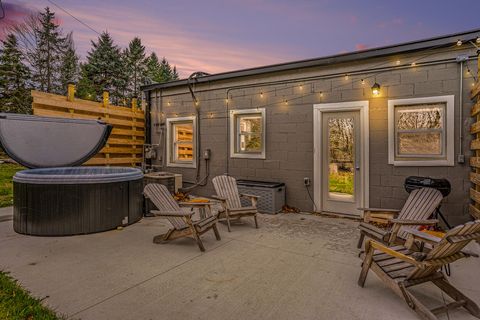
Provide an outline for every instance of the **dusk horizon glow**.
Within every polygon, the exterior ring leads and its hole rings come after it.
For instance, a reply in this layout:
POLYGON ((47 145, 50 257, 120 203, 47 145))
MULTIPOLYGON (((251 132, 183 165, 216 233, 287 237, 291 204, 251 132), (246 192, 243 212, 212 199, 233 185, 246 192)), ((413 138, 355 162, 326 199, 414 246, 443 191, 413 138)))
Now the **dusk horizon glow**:
POLYGON ((399 3, 389 4, 370 1, 333 1, 329 0, 315 1, 233 0, 229 1, 154 1, 138 0, 134 3, 125 0, 117 1, 104 1, 40 0, 36 1, 22 0, 3 1, 6 16, 0 23, 0 39, 5 38, 5 29, 10 25, 20 22, 32 12, 49 7, 56 13, 58 21, 65 33, 72 31, 78 53, 83 62, 93 40, 97 40, 97 34, 52 4, 57 4, 98 32, 107 31, 111 34, 116 44, 123 48, 137 35, 141 38, 148 54, 154 50, 159 57, 166 57, 171 64, 176 66, 182 78, 196 71, 216 73, 362 50, 475 29, 480 26, 477 16, 480 11, 480 2, 463 0, 454 3, 433 1, 403 1, 399 3))

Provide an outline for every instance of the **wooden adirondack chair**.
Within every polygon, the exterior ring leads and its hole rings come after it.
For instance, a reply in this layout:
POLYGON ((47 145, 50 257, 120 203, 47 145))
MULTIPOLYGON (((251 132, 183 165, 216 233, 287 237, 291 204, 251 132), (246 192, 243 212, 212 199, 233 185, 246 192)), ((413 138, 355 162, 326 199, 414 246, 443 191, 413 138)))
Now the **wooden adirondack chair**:
POLYGON ((167 218, 173 228, 169 229, 167 233, 153 237, 153 243, 165 243, 183 237, 192 237, 197 243, 201 251, 206 251, 200 237, 200 236, 212 228, 217 240, 221 240, 219 232, 217 228, 217 216, 209 214, 197 221, 192 220, 193 210, 194 207, 205 209, 206 213, 211 213, 210 207, 212 203, 197 203, 183 202, 177 203, 173 198, 166 186, 159 184, 148 184, 144 189, 144 195, 151 200, 158 210, 150 211, 156 216, 167 218))
POLYGON ((402 209, 403 210, 364 208, 364 221, 360 223, 359 227, 360 231, 360 236, 357 247, 361 249, 365 236, 379 241, 386 244, 401 243, 405 241, 407 235, 406 230, 415 229, 422 225, 435 225, 439 221, 434 219, 429 219, 433 214, 443 198, 441 192, 432 188, 420 188, 412 191, 402 209), (372 222, 383 225, 384 229, 371 223, 372 222))
POLYGON ((258 211, 256 206, 258 197, 254 195, 244 194, 240 194, 237 187, 236 179, 230 176, 222 175, 211 179, 217 194, 211 197, 220 201, 221 201, 224 210, 219 213, 218 217, 227 221, 228 231, 231 232, 231 226, 230 221, 233 219, 239 219, 243 217, 250 216, 254 217, 255 227, 258 228, 257 215, 258 211), (242 207, 240 197, 250 198, 251 202, 251 206, 246 207, 242 207))
POLYGON ((369 268, 398 295, 404 299, 408 305, 412 309, 423 319, 433 320, 438 319, 435 315, 455 308, 463 307, 475 317, 480 318, 480 309, 472 300, 468 298, 452 285, 448 281, 440 270, 445 265, 471 255, 462 250, 471 240, 480 239, 480 219, 456 227, 448 231, 443 238, 436 238, 422 232, 411 230, 405 246, 388 247, 371 239, 366 244, 366 252, 358 284, 363 288, 369 268), (431 310, 419 301, 408 288, 423 283, 431 281, 455 301, 431 310), (415 241, 426 241, 434 246, 428 253, 411 251, 412 246, 415 241))

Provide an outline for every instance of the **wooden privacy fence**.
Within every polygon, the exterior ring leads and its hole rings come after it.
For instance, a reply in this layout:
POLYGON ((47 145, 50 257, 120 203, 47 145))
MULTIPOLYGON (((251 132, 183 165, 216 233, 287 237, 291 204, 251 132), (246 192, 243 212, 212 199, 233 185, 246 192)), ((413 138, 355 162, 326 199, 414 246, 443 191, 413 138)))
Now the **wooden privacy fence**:
POLYGON ((142 161, 143 145, 145 138, 145 119, 144 112, 137 108, 136 99, 133 99, 131 108, 111 105, 109 103, 109 96, 108 92, 103 92, 103 102, 96 102, 74 98, 75 86, 69 84, 67 96, 56 95, 32 90, 33 104, 33 115, 66 118, 88 119, 101 120, 112 125, 113 129, 105 147, 96 155, 85 163, 85 165, 111 165, 134 166, 140 165, 142 161))
POLYGON ((472 125, 470 130, 473 135, 473 138, 471 144, 471 148, 473 152, 473 155, 470 160, 472 171, 470 174, 470 179, 473 184, 473 186, 470 191, 472 202, 470 205, 470 214, 476 219, 480 219, 480 77, 480 54, 478 57, 478 73, 477 82, 471 92, 471 99, 475 101, 471 111, 471 114, 475 121, 472 125))

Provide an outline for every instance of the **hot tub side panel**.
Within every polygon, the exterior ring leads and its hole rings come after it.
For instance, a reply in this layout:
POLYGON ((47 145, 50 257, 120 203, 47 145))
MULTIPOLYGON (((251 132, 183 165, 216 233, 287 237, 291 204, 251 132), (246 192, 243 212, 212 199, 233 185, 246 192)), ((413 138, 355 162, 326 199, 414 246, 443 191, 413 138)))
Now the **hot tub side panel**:
POLYGON ((143 179, 138 180, 129 181, 129 220, 128 224, 132 224, 139 221, 143 216, 143 203, 144 199, 143 194, 143 179))
POLYGON ((78 184, 74 185, 62 184, 32 184, 14 183, 14 192, 18 192, 15 206, 14 231, 24 234, 46 236, 61 236, 93 233, 110 230, 120 226, 133 223, 139 220, 135 218, 141 210, 142 192, 132 192, 135 185, 141 185, 135 189, 141 189, 142 180, 111 183, 89 184, 78 184))

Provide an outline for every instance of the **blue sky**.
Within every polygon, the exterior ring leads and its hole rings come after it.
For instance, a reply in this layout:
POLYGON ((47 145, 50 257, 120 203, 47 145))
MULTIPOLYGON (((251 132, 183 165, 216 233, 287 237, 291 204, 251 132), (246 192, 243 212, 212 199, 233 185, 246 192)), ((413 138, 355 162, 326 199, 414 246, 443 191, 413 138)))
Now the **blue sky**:
MULTIPOLYGON (((319 0, 315 1, 255 0, 165 0, 161 1, 51 0, 98 31, 108 30, 118 45, 125 47, 134 36, 140 36, 148 52, 154 51, 176 65, 182 76, 186 76, 195 71, 203 71, 213 73, 365 49, 480 28, 480 0, 443 0, 361 1, 319 0)), ((2 27, 20 20, 30 11, 49 6, 57 13, 60 23, 65 31, 73 31, 78 52, 83 59, 90 46, 90 40, 97 38, 97 34, 76 21, 47 0, 3 0, 7 18, 0 21, 0 37, 2 27)))

